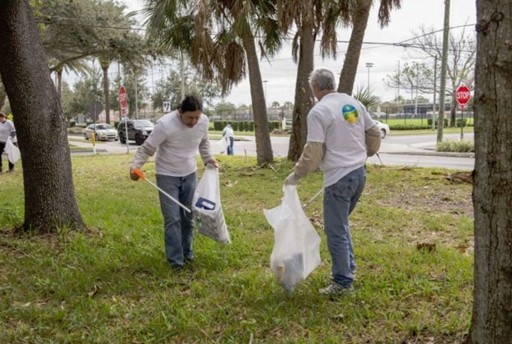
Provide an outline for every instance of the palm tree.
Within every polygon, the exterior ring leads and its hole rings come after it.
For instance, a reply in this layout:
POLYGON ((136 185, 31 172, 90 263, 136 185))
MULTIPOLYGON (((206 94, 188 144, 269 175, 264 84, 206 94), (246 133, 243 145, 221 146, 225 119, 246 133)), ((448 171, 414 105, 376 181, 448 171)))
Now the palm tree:
POLYGON ((336 56, 336 29, 337 25, 350 19, 349 14, 351 1, 342 1, 338 3, 334 1, 306 0, 299 2, 287 0, 280 0, 278 4, 278 16, 281 30, 287 33, 292 29, 297 28, 292 43, 292 53, 294 60, 298 64, 293 115, 293 122, 288 154, 288 159, 294 161, 299 159, 306 141, 307 131, 307 124, 306 120, 307 114, 314 104, 314 97, 310 88, 308 78, 314 67, 315 40, 319 32, 323 31, 321 46, 322 55, 336 56))
POLYGON ((141 57, 146 51, 143 47, 139 36, 130 30, 133 23, 134 12, 127 15, 123 13, 125 6, 110 0, 100 2, 93 0, 83 0, 79 2, 70 2, 66 0, 49 0, 44 3, 36 3, 39 23, 40 22, 44 48, 49 60, 52 64, 50 70, 57 73, 57 89, 60 96, 61 91, 60 87, 62 74, 65 69, 82 72, 87 70, 86 60, 92 56, 98 57, 104 76, 103 84, 106 115, 106 121, 110 123, 109 110, 109 89, 108 70, 112 60, 141 63, 141 57))
MULTIPOLYGON (((366 29, 368 22, 369 15, 373 0, 361 0, 356 2, 356 6, 353 13, 353 27, 347 51, 339 80, 338 91, 343 93, 352 94, 356 74, 361 50, 366 29)), ((378 17, 382 27, 389 23, 390 15, 390 11, 395 7, 400 8, 401 4, 401 0, 380 0, 380 5, 378 17)))
POLYGON ((145 12, 148 18, 149 34, 155 39, 159 39, 169 50, 178 49, 188 54, 193 65, 209 80, 219 79, 223 94, 228 92, 232 86, 241 81, 248 73, 250 86, 256 138, 257 160, 258 166, 273 163, 273 154, 270 141, 262 78, 259 66, 258 50, 256 46, 255 36, 262 36, 258 43, 262 56, 272 56, 280 46, 280 39, 276 21, 272 16, 276 12, 274 2, 269 0, 258 1, 214 0, 201 0, 190 10, 186 1, 166 0, 167 1, 148 0, 145 12))

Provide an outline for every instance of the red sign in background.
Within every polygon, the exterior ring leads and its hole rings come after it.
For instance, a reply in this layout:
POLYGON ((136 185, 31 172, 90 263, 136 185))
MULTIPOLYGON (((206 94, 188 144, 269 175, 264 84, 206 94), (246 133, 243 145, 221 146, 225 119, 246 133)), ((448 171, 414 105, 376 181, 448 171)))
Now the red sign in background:
POLYGON ((464 85, 460 85, 456 90, 456 100, 458 104, 459 104, 461 108, 466 108, 468 103, 471 98, 471 91, 468 87, 464 85))
POLYGON ((119 91, 119 101, 122 115, 126 115, 128 111, 128 101, 126 89, 124 86, 120 86, 119 91))

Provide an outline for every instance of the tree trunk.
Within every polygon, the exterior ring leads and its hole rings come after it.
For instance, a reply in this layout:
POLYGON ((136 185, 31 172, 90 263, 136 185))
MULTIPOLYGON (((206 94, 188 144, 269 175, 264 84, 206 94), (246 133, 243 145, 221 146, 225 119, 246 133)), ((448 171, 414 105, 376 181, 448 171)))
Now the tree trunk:
POLYGON ((250 30, 246 30, 243 39, 243 44, 247 57, 252 105, 254 119, 257 159, 257 164, 261 166, 273 163, 273 153, 271 145, 269 130, 269 124, 267 116, 263 86, 257 53, 253 35, 250 30))
POLYGON ((74 229, 83 229, 84 225, 75 198, 70 155, 67 137, 66 124, 56 90, 53 84, 36 23, 27 0, 12 0, 10 1, 0 1, 0 12, 2 16, 0 24, 0 72, 14 114, 23 169, 25 204, 25 217, 23 226, 24 230, 38 230, 53 233, 64 226, 74 229))
POLYGON ((475 113, 475 182, 473 192, 475 223, 474 301, 471 327, 467 342, 477 344, 510 343, 512 336, 512 175, 512 115, 512 83, 512 56, 510 52, 510 43, 512 39, 512 23, 509 16, 512 10, 512 0, 493 1, 489 0, 477 0, 477 48, 474 109, 475 113))
POLYGON ((295 92, 292 133, 291 134, 288 155, 288 159, 295 162, 300 158, 307 138, 307 116, 314 103, 314 97, 309 84, 309 76, 313 69, 314 65, 314 57, 315 37, 312 19, 310 20, 305 20, 301 28, 301 37, 300 42, 298 68, 295 92))
POLYGON ((457 107, 457 103, 454 96, 453 98, 452 96, 452 100, 450 112, 450 122, 449 126, 452 127, 456 127, 456 123, 457 107))
POLYGON ((339 81, 338 92, 344 93, 352 95, 358 65, 365 32, 367 25, 370 11, 372 4, 372 0, 359 0, 354 20, 353 27, 351 35, 339 81))
POLYGON ((57 83, 56 88, 58 96, 59 102, 61 101, 62 97, 62 80, 63 68, 59 68, 56 72, 57 78, 57 83))
POLYGON ((102 64, 103 78, 103 92, 104 96, 105 116, 105 122, 110 125, 110 110, 109 89, 109 84, 108 71, 109 67, 107 65, 106 69, 102 64))

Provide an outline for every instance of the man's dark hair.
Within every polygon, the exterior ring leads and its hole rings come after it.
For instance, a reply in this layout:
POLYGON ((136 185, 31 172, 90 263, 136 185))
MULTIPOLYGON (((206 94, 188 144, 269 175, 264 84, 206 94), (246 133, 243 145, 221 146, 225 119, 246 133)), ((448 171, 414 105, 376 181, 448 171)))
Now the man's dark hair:
POLYGON ((186 97, 185 98, 178 107, 178 109, 182 112, 189 112, 197 111, 197 110, 201 111, 203 110, 202 105, 202 100, 198 97, 194 95, 190 95, 186 97))

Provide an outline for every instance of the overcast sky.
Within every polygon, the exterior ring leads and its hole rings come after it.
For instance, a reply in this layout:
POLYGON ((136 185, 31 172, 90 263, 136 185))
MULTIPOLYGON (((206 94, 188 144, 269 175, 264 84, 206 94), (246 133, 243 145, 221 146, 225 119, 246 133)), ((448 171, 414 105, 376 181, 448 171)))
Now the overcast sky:
MULTIPOLYGON (((436 30, 442 30, 444 18, 444 0, 403 0, 402 8, 391 13, 390 25, 382 29, 377 22, 377 6, 372 9, 364 40, 365 42, 392 43, 398 43, 412 38, 418 32, 421 25, 432 27, 436 30)), ((367 85, 369 73, 370 84, 375 94, 383 100, 390 100, 394 98, 397 90, 387 88, 383 81, 388 75, 398 70, 399 60, 401 65, 413 58, 413 53, 405 48, 386 45, 372 44, 365 44, 362 50, 355 84, 355 88, 367 85), (368 62, 374 63, 372 68, 365 67, 368 62)), ((294 93, 297 65, 292 61, 290 49, 284 49, 279 55, 267 61, 260 61, 260 68, 263 80, 267 80, 266 85, 266 96, 268 105, 277 100, 281 104, 285 101, 294 102, 294 93)), ((476 23, 476 0, 451 0, 450 15, 450 26, 454 27, 476 23)), ((346 49, 348 43, 340 43, 338 47, 338 55, 336 60, 330 59, 322 60, 319 54, 315 55, 315 67, 327 67, 337 74, 341 71, 346 49)), ((238 105, 251 103, 250 93, 248 80, 245 80, 233 88, 231 93, 225 100, 238 105)), ((138 0, 119 0, 133 10, 142 9, 143 2, 138 0)), ((342 30, 337 38, 342 42, 350 40, 350 30, 342 30)), ((466 29, 466 34, 474 33, 474 24, 466 29)), ((458 34, 460 29, 453 29, 452 34, 458 34)))

